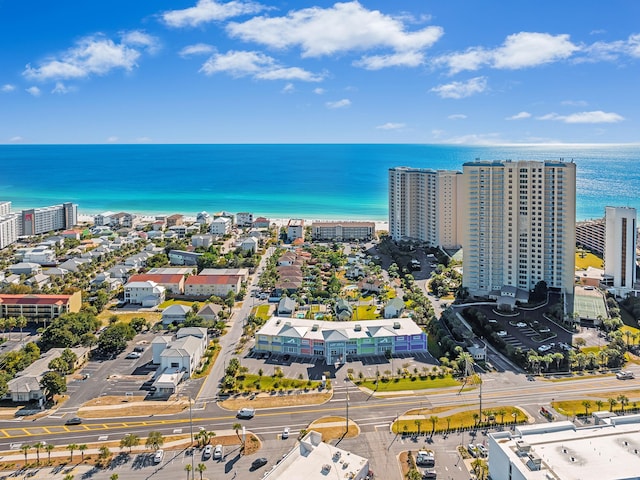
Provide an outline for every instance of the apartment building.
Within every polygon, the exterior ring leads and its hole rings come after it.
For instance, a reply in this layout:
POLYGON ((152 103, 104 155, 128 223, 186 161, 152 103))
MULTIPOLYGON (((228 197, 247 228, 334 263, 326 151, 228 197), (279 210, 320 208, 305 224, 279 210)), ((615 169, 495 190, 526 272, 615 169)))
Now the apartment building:
POLYGON ((312 222, 312 238, 316 241, 371 241, 375 236, 375 222, 369 222, 348 221, 344 222, 312 222))
POLYGON ((53 206, 22 210, 21 217, 21 235, 37 235, 52 231, 69 229, 77 224, 77 205, 69 202, 62 204, 53 206))
POLYGON ((458 214, 459 188, 461 173, 456 171, 437 170, 406 167, 389 168, 389 232, 394 240, 409 239, 419 240, 433 246, 440 246, 444 248, 456 248, 461 245, 460 230, 460 218, 458 214))
MULTIPOLYGON (((0 250, 16 242, 20 233, 20 215, 8 213, 4 214, 0 213, 0 250)), ((2 211, 2 204, 0 204, 0 211, 2 211)), ((4 203, 10 203, 9 201, 4 203)))
POLYGON ((488 296, 505 286, 514 287, 525 292, 532 290, 539 281, 544 280, 550 288, 556 288, 568 293, 573 293, 575 263, 576 167, 573 162, 555 161, 476 161, 463 164, 462 187, 462 202, 459 209, 463 218, 463 246, 464 250, 463 269, 463 284, 473 296, 488 296))
POLYGON ((605 235, 606 227, 604 218, 595 219, 577 222, 576 227, 576 245, 587 249, 596 254, 603 255, 605 250, 605 235))
POLYGON ((613 277, 613 287, 619 296, 623 296, 628 292, 633 289, 636 281, 637 213, 635 208, 625 207, 605 207, 606 234, 604 262, 605 266, 604 274, 613 277))
POLYGON ((239 226, 248 227, 252 226, 254 220, 253 215, 252 213, 248 212, 240 212, 236 214, 236 224, 239 226))
POLYGON ((0 216, 7 215, 11 213, 11 202, 9 201, 0 201, 0 216))
POLYGON ((212 235, 216 235, 223 236, 231 233, 232 227, 232 220, 227 217, 218 217, 213 220, 210 225, 209 231, 212 235))
POLYGON ((304 219, 289 219, 287 226, 287 241, 291 242, 299 238, 304 238, 304 219))
POLYGON ((80 291, 70 295, 46 295, 24 294, 0 294, 0 317, 6 318, 23 316, 30 320, 37 321, 44 321, 51 320, 65 313, 71 312, 76 313, 80 311, 82 300, 80 291))

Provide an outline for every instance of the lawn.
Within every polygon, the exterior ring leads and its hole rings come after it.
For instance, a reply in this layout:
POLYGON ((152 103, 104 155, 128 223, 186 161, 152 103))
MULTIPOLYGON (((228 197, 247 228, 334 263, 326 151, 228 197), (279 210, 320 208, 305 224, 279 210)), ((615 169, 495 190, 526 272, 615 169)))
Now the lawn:
POLYGON ((134 318, 143 318, 149 322, 150 324, 154 324, 160 321, 162 316, 160 312, 128 312, 118 313, 115 311, 109 310, 105 310, 99 314, 97 318, 103 323, 101 324, 107 324, 111 316, 116 315, 119 321, 126 323, 130 322, 134 318))
POLYGON ((181 300, 177 300, 169 299, 171 300, 167 300, 158 306, 159 309, 164 309, 171 305, 178 304, 190 307, 195 303, 200 303, 198 302, 194 302, 181 300))
POLYGON ((377 392, 388 392, 410 390, 422 390, 427 389, 460 386, 461 382, 455 379, 450 375, 446 375, 441 378, 437 376, 433 378, 429 377, 424 377, 395 378, 390 381, 386 381, 380 380, 376 386, 375 380, 368 380, 360 382, 356 382, 358 386, 367 388, 377 392))
POLYGON ((591 253, 587 252, 580 251, 575 253, 575 266, 576 270, 586 270, 589 266, 600 269, 604 268, 603 259, 591 253))
POLYGON ((258 318, 265 321, 269 319, 270 317, 270 305, 266 304, 268 305, 260 305, 254 308, 252 312, 256 318, 258 318))
POLYGON ((237 386, 240 391, 272 391, 296 389, 316 389, 321 386, 321 381, 309 381, 301 379, 292 379, 275 376, 247 374, 246 375, 237 377, 237 386))
POLYGON ((625 395, 628 399, 629 403, 624 407, 625 411, 634 408, 633 404, 640 401, 640 391, 609 392, 596 394, 591 398, 576 400, 558 401, 552 402, 552 406, 559 414, 567 416, 581 415, 585 415, 585 406, 581 403, 584 401, 590 401, 590 407, 588 408, 589 414, 596 411, 609 411, 622 412, 621 404, 616 399, 616 406, 615 404, 612 411, 610 407, 609 398, 617 399, 619 395, 625 395), (599 409, 595 402, 600 400, 604 403, 599 409))
MULTIPOLYGON (((434 425, 429 418, 433 416, 438 419, 435 423, 435 432, 444 431, 448 429, 467 428, 477 426, 478 422, 477 416, 479 413, 477 408, 475 408, 445 416, 431 415, 431 413, 425 414, 423 419, 403 419, 395 421, 392 426, 393 433, 415 433, 419 430, 421 433, 430 432, 434 429, 434 425)), ((482 411, 491 411, 495 418, 494 424, 498 425, 502 423, 506 425, 512 424, 514 420, 512 413, 518 411, 517 420, 522 421, 527 418, 526 414, 518 408, 513 406, 505 406, 499 407, 488 408, 482 411), (498 414, 502 409, 504 412, 504 416, 498 414)), ((483 421, 487 420, 483 417, 483 421)))
POLYGON ((377 319, 381 318, 381 314, 377 313, 376 314, 377 306, 361 305, 356 307, 356 309, 353 315, 353 320, 370 320, 377 319))

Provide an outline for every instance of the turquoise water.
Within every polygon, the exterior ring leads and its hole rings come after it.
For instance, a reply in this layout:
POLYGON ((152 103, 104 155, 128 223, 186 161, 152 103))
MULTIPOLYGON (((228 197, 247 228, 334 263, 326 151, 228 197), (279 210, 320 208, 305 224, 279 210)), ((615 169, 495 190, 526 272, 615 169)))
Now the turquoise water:
POLYGON ((435 145, 324 145, 0 145, 0 200, 12 200, 14 210, 71 201, 79 204, 80 213, 99 213, 106 210, 145 213, 182 213, 193 216, 200 211, 248 211, 270 217, 291 217, 335 219, 345 218, 387 220, 387 169, 394 166, 461 170, 463 163, 479 158, 484 160, 525 159, 544 160, 573 159, 577 165, 577 219, 603 217, 605 205, 630 206, 640 209, 640 146, 508 146, 478 147, 435 145))

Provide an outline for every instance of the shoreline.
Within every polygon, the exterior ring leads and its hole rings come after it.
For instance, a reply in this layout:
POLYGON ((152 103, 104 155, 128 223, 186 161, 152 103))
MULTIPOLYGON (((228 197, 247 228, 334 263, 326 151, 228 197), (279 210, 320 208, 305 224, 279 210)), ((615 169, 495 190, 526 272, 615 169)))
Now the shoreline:
MULTIPOLYGON (((311 218, 307 216, 298 216, 271 218, 265 216, 272 223, 279 227, 285 227, 290 219, 297 219, 302 218, 305 226, 310 226, 315 222, 374 222, 376 231, 388 231, 389 224, 387 220, 381 220, 353 218, 311 218)), ((78 213, 78 223, 92 223, 96 214, 84 213, 78 213)), ((134 213, 144 222, 151 222, 155 220, 156 216, 162 216, 165 214, 144 214, 134 213)), ((183 214, 186 222, 195 222, 196 216, 183 214)))

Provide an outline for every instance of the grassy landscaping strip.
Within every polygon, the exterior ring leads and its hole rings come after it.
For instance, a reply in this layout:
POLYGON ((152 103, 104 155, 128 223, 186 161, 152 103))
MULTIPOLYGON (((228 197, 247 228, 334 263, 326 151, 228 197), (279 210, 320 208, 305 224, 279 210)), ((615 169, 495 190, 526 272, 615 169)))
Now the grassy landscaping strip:
POLYGON ((376 313, 377 307, 368 305, 362 305, 357 307, 352 319, 357 320, 370 320, 382 318, 380 314, 376 313))
POLYGON ((603 263, 603 259, 597 256, 592 253, 584 252, 577 252, 575 255, 575 266, 576 270, 586 270, 590 266, 594 268, 602 269, 604 265, 603 263))
POLYGON ((255 396, 252 401, 249 397, 244 396, 232 398, 218 403, 222 408, 234 411, 248 406, 258 409, 264 408, 309 405, 319 405, 328 401, 332 395, 330 392, 324 392, 322 393, 308 393, 296 395, 286 395, 271 393, 273 394, 265 396, 261 395, 255 396))
POLYGON ((552 382, 564 382, 571 381, 588 380, 592 380, 596 377, 598 378, 608 376, 613 376, 616 374, 607 372, 607 373, 592 372, 585 374, 575 374, 571 376, 564 377, 558 378, 535 378, 537 379, 552 382))
POLYGON ((192 378, 196 379, 204 377, 208 375, 218 356, 221 350, 219 344, 220 343, 214 343, 212 342, 205 353, 205 362, 201 368, 193 373, 192 378))
POLYGON ((452 374, 441 377, 436 376, 418 377, 414 376, 405 378, 396 378, 386 381, 381 379, 376 386, 375 380, 367 380, 355 383, 359 386, 364 387, 377 392, 387 392, 409 390, 422 390, 427 389, 460 386, 461 382, 453 378, 452 374))
POLYGON ((482 422, 478 417, 479 411, 475 408, 455 413, 451 415, 438 416, 427 413, 420 418, 402 419, 395 421, 392 426, 392 432, 400 434, 429 433, 434 431, 434 423, 429 418, 437 419, 435 422, 435 432, 442 432, 454 429, 503 425, 511 425, 514 421, 513 413, 517 412, 516 421, 521 422, 527 418, 526 414, 518 408, 513 406, 499 407, 488 408, 484 411, 491 411, 494 416, 494 420, 489 422, 483 415, 482 422), (504 416, 498 413, 503 410, 504 416))
POLYGON ((346 430, 346 418, 342 417, 330 416, 332 417, 324 417, 312 422, 307 429, 316 431, 322 434, 322 440, 325 442, 335 439, 342 438, 348 438, 358 436, 360 432, 359 427, 351 421, 349 421, 348 432, 346 430), (341 425, 321 426, 324 424, 332 424, 337 423, 341 425))
POLYGON ((170 299, 162 303, 157 307, 160 309, 164 309, 168 307, 169 306, 178 304, 190 307, 196 302, 182 300, 178 300, 170 299))
POLYGON ((267 305, 262 305, 255 307, 254 308, 252 313, 253 313, 255 317, 265 321, 269 319, 270 317, 270 305, 266 304, 267 305))
POLYGON ((238 389, 245 392, 258 392, 262 391, 269 392, 282 391, 292 389, 305 389, 309 390, 318 389, 321 385, 321 381, 315 381, 299 379, 292 379, 276 376, 270 376, 249 374, 237 377, 237 381, 238 389))

